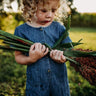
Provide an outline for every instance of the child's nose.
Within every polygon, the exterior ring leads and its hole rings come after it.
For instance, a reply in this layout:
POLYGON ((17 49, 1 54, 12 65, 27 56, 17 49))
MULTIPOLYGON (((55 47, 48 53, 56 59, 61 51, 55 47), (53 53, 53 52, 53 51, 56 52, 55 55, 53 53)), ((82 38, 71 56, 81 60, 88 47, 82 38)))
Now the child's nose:
POLYGON ((46 17, 49 18, 53 17, 52 16, 52 12, 48 12, 46 17))

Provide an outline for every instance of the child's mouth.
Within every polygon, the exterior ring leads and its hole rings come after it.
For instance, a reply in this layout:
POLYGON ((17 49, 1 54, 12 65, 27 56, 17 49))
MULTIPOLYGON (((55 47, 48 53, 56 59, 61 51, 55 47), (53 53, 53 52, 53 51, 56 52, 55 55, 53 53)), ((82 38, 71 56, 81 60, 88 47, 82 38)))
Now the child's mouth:
POLYGON ((49 23, 51 21, 44 21, 44 23, 49 23))
POLYGON ((44 24, 42 25, 50 23, 52 21, 42 21, 41 24, 44 24))

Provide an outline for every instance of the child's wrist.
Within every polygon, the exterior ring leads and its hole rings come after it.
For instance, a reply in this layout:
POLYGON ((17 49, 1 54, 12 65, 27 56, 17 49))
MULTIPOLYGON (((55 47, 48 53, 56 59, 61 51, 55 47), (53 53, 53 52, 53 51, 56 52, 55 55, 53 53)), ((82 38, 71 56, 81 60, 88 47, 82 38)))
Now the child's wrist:
POLYGON ((34 59, 33 59, 29 57, 28 56, 27 61, 30 65, 30 63, 34 63, 38 60, 34 59))

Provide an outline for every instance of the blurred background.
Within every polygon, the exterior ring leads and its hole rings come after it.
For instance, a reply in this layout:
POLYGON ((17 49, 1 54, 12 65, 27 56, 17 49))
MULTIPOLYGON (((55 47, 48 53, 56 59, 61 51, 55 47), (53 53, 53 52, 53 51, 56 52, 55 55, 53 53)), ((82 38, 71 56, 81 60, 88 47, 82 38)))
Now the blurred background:
MULTIPOLYGON (((96 0, 68 0, 67 5, 68 3, 68 5, 65 10, 67 10, 69 15, 71 14, 71 27, 69 33, 70 37, 74 43, 75 42, 76 42, 82 38, 83 40, 80 42, 85 43, 76 47, 75 48, 89 49, 92 50, 96 51, 96 8, 95 3, 96 5, 96 0)), ((9 52, 4 50, 0 50, 0 96, 25 96, 26 78, 26 66, 23 66, 16 63, 14 57, 14 52, 9 52)), ((21 8, 22 10, 21 4, 22 6, 22 0, 0 0, 0 29, 13 34, 16 27, 24 23, 25 22, 22 16, 22 13, 21 8)), ((84 79, 83 78, 80 74, 75 71, 73 67, 71 67, 69 62, 66 63, 67 66, 70 89, 71 96, 96 96, 96 86, 90 85, 89 82, 84 79)), ((66 26, 67 21, 66 20, 64 16, 64 10, 61 10, 62 16, 57 19, 57 17, 56 16, 55 20, 58 20, 66 26)), ((62 6, 65 6, 65 4, 63 5, 62 3, 62 6)), ((2 41, 1 39, 0 44, 2 41)), ((58 15, 60 15, 59 13, 58 15)))

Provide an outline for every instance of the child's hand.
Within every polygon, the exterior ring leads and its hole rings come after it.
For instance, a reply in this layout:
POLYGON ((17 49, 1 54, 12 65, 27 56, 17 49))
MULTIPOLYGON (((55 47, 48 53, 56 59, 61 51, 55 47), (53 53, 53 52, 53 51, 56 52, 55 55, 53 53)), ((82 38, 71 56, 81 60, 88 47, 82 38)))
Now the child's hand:
POLYGON ((63 51, 56 50, 52 50, 50 53, 50 57, 55 61, 59 63, 63 63, 66 62, 66 59, 64 55, 63 56, 63 51))
POLYGON ((46 55, 48 52, 48 48, 47 48, 43 45, 40 43, 36 43, 34 44, 30 47, 29 54, 30 63, 31 61, 34 62, 35 62, 46 55))

